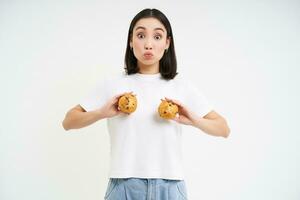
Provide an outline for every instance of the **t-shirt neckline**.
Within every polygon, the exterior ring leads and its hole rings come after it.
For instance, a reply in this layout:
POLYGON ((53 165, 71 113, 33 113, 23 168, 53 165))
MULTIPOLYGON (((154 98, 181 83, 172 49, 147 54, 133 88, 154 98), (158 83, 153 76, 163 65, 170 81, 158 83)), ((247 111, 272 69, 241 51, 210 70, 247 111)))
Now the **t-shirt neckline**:
POLYGON ((135 75, 138 79, 145 80, 157 80, 161 79, 161 75, 160 73, 150 74, 136 73, 135 75))

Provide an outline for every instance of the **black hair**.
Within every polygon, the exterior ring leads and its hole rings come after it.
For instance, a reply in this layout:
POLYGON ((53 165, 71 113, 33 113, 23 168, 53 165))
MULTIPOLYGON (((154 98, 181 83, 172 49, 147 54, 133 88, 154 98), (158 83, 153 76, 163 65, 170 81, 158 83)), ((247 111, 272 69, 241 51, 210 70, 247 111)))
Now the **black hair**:
POLYGON ((169 48, 168 49, 160 60, 159 63, 159 71, 162 77, 167 80, 172 79, 178 74, 177 71, 177 64, 175 50, 174 46, 174 42, 172 30, 170 23, 166 16, 160 11, 156 9, 150 9, 148 8, 141 11, 135 16, 131 22, 128 33, 126 53, 125 54, 125 70, 128 75, 138 73, 139 71, 137 64, 137 60, 133 53, 133 52, 130 47, 130 44, 131 38, 133 34, 133 29, 135 25, 140 19, 145 18, 155 18, 161 22, 164 26, 167 32, 167 36, 170 40, 169 48))

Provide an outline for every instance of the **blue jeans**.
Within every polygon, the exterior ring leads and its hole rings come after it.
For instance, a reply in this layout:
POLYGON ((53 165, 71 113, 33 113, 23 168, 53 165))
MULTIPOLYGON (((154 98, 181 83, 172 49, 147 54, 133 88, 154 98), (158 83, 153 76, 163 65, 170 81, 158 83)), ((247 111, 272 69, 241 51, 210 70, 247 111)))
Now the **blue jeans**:
POLYGON ((187 193, 186 186, 184 180, 157 179, 132 178, 110 178, 108 184, 106 192, 104 199, 107 200, 187 200, 187 193))

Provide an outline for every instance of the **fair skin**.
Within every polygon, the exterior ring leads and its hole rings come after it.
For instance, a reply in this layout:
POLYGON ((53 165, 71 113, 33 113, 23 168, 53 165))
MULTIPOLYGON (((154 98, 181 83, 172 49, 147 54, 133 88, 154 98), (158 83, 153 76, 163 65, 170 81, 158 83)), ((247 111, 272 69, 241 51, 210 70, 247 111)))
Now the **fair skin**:
POLYGON ((130 47, 133 48, 133 52, 138 61, 139 73, 148 74, 154 74, 159 73, 159 61, 163 56, 165 50, 169 48, 170 39, 167 36, 167 32, 163 24, 158 20, 154 18, 145 18, 139 20, 136 24, 133 30, 132 38, 130 42, 130 47), (144 53, 152 53, 153 57, 149 59, 144 57, 144 53))
MULTIPOLYGON (((145 18, 139 20, 134 27, 131 42, 130 40, 130 45, 133 49, 134 54, 138 61, 139 73, 146 74, 154 74, 159 73, 159 61, 163 56, 165 49, 169 49, 170 40, 167 36, 166 28, 156 18, 145 18), (152 53, 150 57, 145 56, 145 53, 152 53)), ((229 136, 230 130, 224 117, 223 117, 215 111, 212 111, 203 117, 200 117, 190 109, 176 99, 171 99, 165 96, 165 99, 174 103, 179 106, 179 112, 177 118, 171 119, 178 123, 192 126, 199 129, 208 134, 215 136, 220 136, 226 138, 229 136)), ((86 112, 79 104, 67 112, 66 116, 63 122, 63 126, 65 130, 82 128, 102 119, 113 117, 120 114, 122 112, 117 108, 118 100, 124 93, 112 97, 104 106, 94 111, 86 112)))

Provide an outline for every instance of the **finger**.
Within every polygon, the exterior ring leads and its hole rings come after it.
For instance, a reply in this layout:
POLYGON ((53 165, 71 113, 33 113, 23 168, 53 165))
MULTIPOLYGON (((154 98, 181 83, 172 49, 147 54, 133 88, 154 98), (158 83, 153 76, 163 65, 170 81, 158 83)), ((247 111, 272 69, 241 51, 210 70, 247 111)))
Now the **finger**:
POLYGON ((116 99, 113 99, 112 104, 117 104, 118 102, 118 98, 114 98, 116 99))
POLYGON ((136 96, 138 94, 134 94, 133 91, 132 91, 128 93, 134 96, 136 96))
POLYGON ((115 99, 117 99, 125 94, 126 93, 121 93, 123 94, 118 94, 113 97, 115 99))
POLYGON ((173 117, 175 118, 170 119, 179 123, 180 121, 179 122, 179 117, 173 117))
POLYGON ((174 100, 170 98, 166 97, 165 96, 165 100, 173 102, 174 100))
POLYGON ((121 111, 117 111, 117 114, 122 114, 124 112, 121 111))
POLYGON ((122 96, 126 94, 129 94, 133 92, 122 92, 124 93, 120 93, 114 96, 115 99, 117 99, 122 96))
POLYGON ((172 99, 165 97, 165 101, 170 102, 176 104, 173 99, 172 99))
POLYGON ((125 92, 121 95, 130 94, 132 95, 135 96, 137 95, 132 92, 134 91, 129 91, 131 92, 125 92))
POLYGON ((165 97, 166 99, 167 100, 172 102, 178 105, 179 106, 183 107, 182 103, 180 101, 173 99, 172 99, 165 97))

